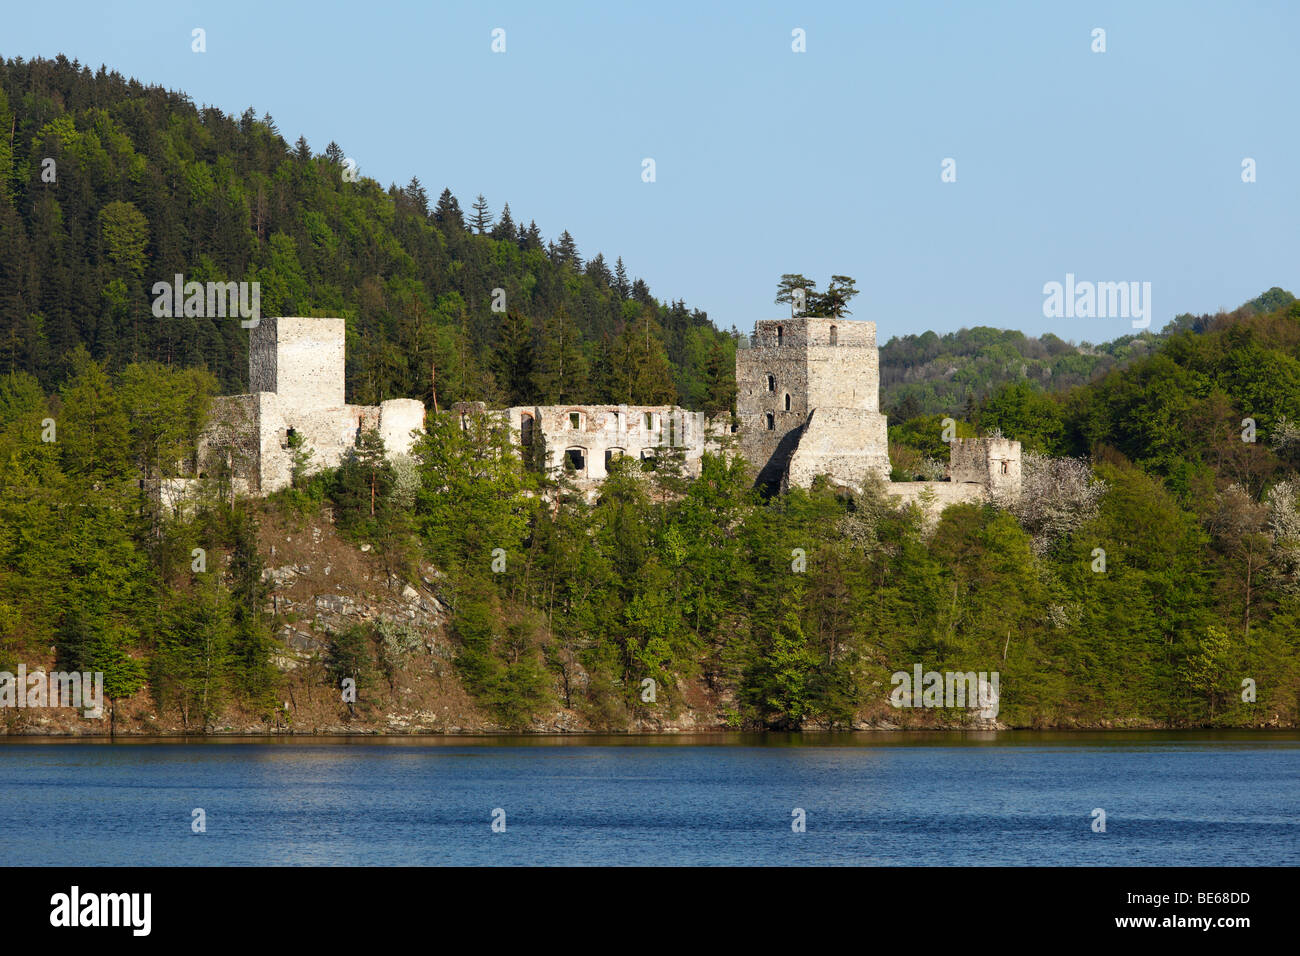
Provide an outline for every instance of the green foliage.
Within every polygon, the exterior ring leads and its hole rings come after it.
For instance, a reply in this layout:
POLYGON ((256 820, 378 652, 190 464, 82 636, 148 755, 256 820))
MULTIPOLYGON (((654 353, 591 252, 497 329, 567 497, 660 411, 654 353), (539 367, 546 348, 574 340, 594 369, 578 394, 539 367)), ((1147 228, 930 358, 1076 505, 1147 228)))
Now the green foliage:
POLYGON ((702 312, 656 300, 643 280, 629 281, 622 259, 613 275, 599 253, 584 265, 572 235, 547 244, 535 223, 518 227, 506 211, 494 226, 487 198, 478 196, 468 220, 451 190, 443 189, 435 204, 415 177, 403 188, 343 177, 341 146, 314 153, 303 139, 292 149, 269 121, 197 107, 187 96, 134 82, 115 72, 92 73, 61 56, 53 60, 0 60, 0 327, 6 331, 5 371, 29 371, 49 390, 75 374, 64 358, 79 344, 111 374, 132 362, 207 368, 227 393, 246 387, 247 335, 236 320, 208 317, 155 320, 150 313, 153 284, 182 274, 187 281, 258 281, 265 315, 340 315, 348 317, 350 398, 361 405, 396 396, 422 397, 431 407, 467 400, 537 403, 616 400, 591 383, 597 353, 627 325, 625 306, 650 313, 684 401, 693 403, 710 343, 724 339, 702 312), (47 157, 57 160, 59 190, 40 180, 40 163, 47 157), (507 315, 492 311, 495 288, 505 291, 507 315))

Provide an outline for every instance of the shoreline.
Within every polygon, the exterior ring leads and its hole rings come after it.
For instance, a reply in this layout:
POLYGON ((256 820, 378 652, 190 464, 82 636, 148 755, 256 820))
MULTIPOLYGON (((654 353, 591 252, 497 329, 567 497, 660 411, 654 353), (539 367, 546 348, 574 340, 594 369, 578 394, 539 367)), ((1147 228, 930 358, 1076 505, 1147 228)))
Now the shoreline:
POLYGON ((1173 728, 1128 727, 1122 728, 935 728, 779 731, 629 731, 531 732, 476 731, 463 733, 387 733, 373 732, 255 733, 241 732, 213 733, 92 734, 48 733, 0 734, 0 745, 14 743, 194 743, 198 742, 255 743, 445 742, 452 745, 475 741, 555 744, 594 741, 652 744, 656 742, 703 743, 724 743, 732 745, 788 744, 806 741, 851 743, 869 738, 881 742, 901 742, 905 740, 950 738, 987 740, 1097 738, 1118 740, 1124 737, 1143 737, 1152 739, 1201 738, 1300 739, 1300 728, 1259 727, 1251 728, 1173 728))

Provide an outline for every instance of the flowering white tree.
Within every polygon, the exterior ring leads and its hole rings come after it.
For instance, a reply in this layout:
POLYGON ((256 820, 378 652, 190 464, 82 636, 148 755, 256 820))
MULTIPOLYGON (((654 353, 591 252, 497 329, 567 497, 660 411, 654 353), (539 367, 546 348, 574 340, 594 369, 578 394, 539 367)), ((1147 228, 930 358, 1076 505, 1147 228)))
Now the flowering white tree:
POLYGON ((1032 538, 1032 550, 1038 555, 1046 554, 1078 527, 1094 517, 1107 485, 1093 475, 1090 462, 1082 458, 1054 458, 1028 451, 1022 458, 1022 476, 1020 492, 1015 498, 1002 498, 996 502, 1016 517, 1032 538))

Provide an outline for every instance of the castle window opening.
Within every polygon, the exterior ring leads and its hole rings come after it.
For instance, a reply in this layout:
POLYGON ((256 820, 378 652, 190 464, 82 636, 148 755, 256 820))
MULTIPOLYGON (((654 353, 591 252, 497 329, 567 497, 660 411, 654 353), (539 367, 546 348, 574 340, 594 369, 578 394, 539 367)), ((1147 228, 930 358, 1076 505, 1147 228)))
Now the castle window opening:
POLYGON ((619 448, 611 448, 606 450, 605 455, 605 463, 606 471, 608 471, 612 462, 624 456, 626 450, 619 448))
POLYGON ((767 412, 765 417, 767 430, 774 430, 774 426, 775 422, 773 413, 767 412))
POLYGON ((829 342, 830 346, 837 346, 837 327, 833 325, 829 329, 829 342))
POLYGON ((642 470, 648 472, 653 472, 656 466, 655 453, 653 449, 644 449, 641 454, 642 466, 642 470))
POLYGON ((565 467, 579 474, 585 474, 585 449, 579 448, 568 448, 565 453, 565 467))
POLYGON ((521 417, 521 444, 526 447, 532 446, 533 432, 534 423, 532 415, 524 413, 521 417))
POLYGON ((1009 474, 1009 460, 1003 459, 1001 462, 1001 474, 1009 474))
POLYGON ((777 344, 779 348, 783 343, 783 328, 780 324, 777 327, 777 344))
POLYGON ((770 392, 775 392, 776 388, 776 381, 774 375, 767 375, 767 390, 770 392))
POLYGON ((571 429, 579 429, 581 424, 581 413, 573 412, 569 414, 569 421, 571 429))
POLYGON ((644 427, 648 430, 652 430, 654 425, 654 418, 653 413, 647 412, 644 415, 644 427))
POLYGON ((791 410, 791 405, 792 403, 790 394, 786 393, 784 396, 784 410, 788 412, 791 410))
POLYGON ((669 433, 668 444, 671 446, 676 445, 676 422, 674 418, 670 416, 669 419, 669 433))

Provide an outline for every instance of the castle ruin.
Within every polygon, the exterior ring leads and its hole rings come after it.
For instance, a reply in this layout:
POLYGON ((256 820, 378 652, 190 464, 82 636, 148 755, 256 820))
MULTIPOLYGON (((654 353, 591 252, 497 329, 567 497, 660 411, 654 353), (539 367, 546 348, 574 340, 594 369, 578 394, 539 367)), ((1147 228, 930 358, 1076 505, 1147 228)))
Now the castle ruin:
POLYGON ((200 442, 200 461, 211 461, 213 454, 226 456, 237 492, 264 497, 291 484, 294 451, 289 439, 299 437, 305 450, 311 451, 308 470, 337 467, 365 430, 378 430, 390 455, 409 454, 414 441, 412 433, 424 428, 425 405, 416 399, 393 399, 376 406, 349 405, 344 398, 344 322, 343 318, 265 317, 250 332, 249 355, 250 393, 214 399, 209 427, 200 442))
MULTIPOLYGON (((773 490, 810 486, 815 476, 826 475, 837 485, 857 489, 878 479, 901 503, 918 503, 932 521, 946 505, 1019 494, 1021 455, 1020 443, 1000 438, 952 440, 947 481, 890 482, 887 419, 879 410, 879 356, 874 322, 803 317, 757 322, 751 347, 738 349, 736 358, 738 450, 752 466, 756 484, 773 490)), ((424 423, 425 405, 416 399, 394 399, 369 407, 344 402, 344 320, 339 318, 267 317, 251 330, 249 352, 250 393, 215 399, 210 424, 200 441, 200 462, 225 457, 236 493, 265 496, 291 484, 296 443, 311 454, 307 470, 338 466, 366 429, 378 430, 390 455, 408 454, 424 423)), ((730 423, 728 415, 713 418, 675 406, 583 405, 520 406, 489 412, 480 402, 457 406, 460 412, 496 415, 508 424, 518 448, 531 448, 537 436, 544 440, 547 470, 564 470, 578 485, 593 491, 606 476, 613 460, 630 455, 649 471, 665 448, 680 449, 686 476, 698 476, 703 453, 719 450, 730 423)), ((165 488, 164 493, 175 500, 185 489, 165 488)))
POLYGON ((740 423, 740 451, 754 470, 757 484, 773 489, 810 486, 816 476, 825 474, 837 484, 857 489, 874 478, 886 483, 887 493, 905 503, 919 503, 933 519, 948 504, 989 500, 996 495, 1016 496, 1020 489, 1021 443, 1000 438, 954 439, 951 443, 948 481, 890 482, 887 419, 879 410, 879 362, 875 322, 797 316, 791 319, 757 321, 750 347, 736 351, 737 417, 740 423))

